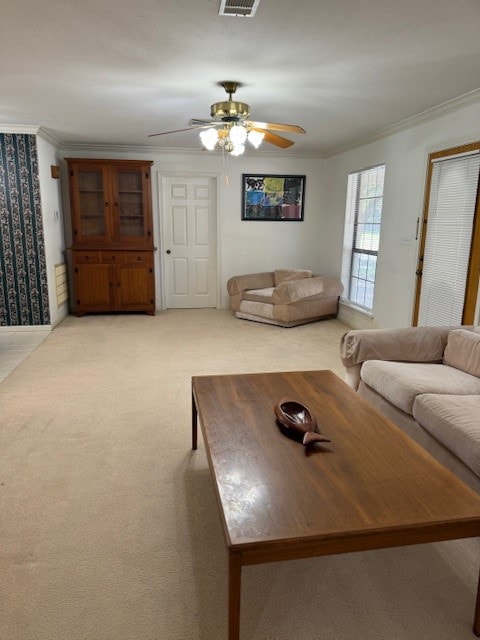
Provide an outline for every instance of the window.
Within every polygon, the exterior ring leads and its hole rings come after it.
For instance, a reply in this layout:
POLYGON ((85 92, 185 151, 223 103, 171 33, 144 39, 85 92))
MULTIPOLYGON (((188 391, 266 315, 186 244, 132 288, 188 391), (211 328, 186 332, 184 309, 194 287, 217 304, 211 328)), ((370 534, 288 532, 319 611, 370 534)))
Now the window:
POLYGON ((380 165, 375 167, 349 174, 347 192, 342 270, 342 281, 344 285, 343 300, 370 313, 373 309, 374 291, 382 212, 385 165, 380 165))

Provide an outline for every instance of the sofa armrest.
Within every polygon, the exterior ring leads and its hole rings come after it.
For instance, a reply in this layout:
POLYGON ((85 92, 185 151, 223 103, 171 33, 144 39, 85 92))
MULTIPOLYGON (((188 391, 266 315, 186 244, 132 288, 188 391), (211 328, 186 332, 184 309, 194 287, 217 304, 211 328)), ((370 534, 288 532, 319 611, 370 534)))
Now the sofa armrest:
POLYGON ((302 300, 306 300, 318 297, 326 297, 340 295, 343 290, 343 286, 338 278, 332 278, 320 276, 314 276, 314 277, 284 282, 274 288, 272 295, 272 303, 277 304, 288 304, 302 300))
POLYGON ((448 328, 424 327, 411 327, 407 328, 358 330, 352 330, 347 332, 341 337, 340 356, 345 367, 356 365, 368 360, 384 360, 418 362, 438 362, 442 360, 445 343, 444 337, 448 334, 448 328))
POLYGON ((361 378, 360 373, 362 364, 356 364, 358 365, 347 366, 345 370, 344 380, 348 385, 356 391, 358 390, 359 385, 361 378))
POLYGON ((229 279, 227 283, 227 290, 230 296, 234 296, 246 290, 253 289, 260 289, 274 287, 274 272, 262 272, 259 273, 240 275, 235 276, 229 279))

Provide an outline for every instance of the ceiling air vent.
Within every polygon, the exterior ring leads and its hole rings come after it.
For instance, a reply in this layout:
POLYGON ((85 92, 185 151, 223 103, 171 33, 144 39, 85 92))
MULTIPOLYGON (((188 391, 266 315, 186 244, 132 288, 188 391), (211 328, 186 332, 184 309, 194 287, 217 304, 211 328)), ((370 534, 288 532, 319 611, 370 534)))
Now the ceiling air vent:
POLYGON ((229 16, 250 17, 254 16, 261 0, 221 0, 221 4, 219 12, 219 15, 229 16))

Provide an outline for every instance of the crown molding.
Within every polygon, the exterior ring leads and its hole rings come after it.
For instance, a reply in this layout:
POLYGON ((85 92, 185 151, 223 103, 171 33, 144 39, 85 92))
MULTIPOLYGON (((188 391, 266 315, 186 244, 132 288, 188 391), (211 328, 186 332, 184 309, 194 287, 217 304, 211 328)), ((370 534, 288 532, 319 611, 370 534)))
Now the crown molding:
POLYGON ((57 149, 61 146, 61 142, 57 137, 53 135, 51 131, 43 127, 40 127, 38 131, 38 137, 42 138, 42 139, 51 144, 57 149))
POLYGON ((40 129, 39 125, 22 125, 18 124, 14 125, 10 124, 0 124, 0 132, 10 134, 31 134, 36 135, 40 129))
MULTIPOLYGON (((58 149, 60 153, 71 152, 83 152, 108 153, 154 154, 159 155, 163 154, 176 155, 206 155, 222 157, 222 153, 220 150, 208 151, 200 147, 188 148, 165 147, 146 145, 123 145, 88 143, 75 143, 61 142, 58 149)), ((238 158, 253 157, 280 157, 284 154, 284 157, 309 158, 322 158, 325 156, 318 154, 312 154, 289 152, 288 156, 280 151, 263 151, 251 149, 238 158)))
POLYGON ((415 115, 388 126, 350 143, 334 148, 326 152, 324 157, 328 158, 376 141, 426 122, 433 120, 439 117, 453 112, 480 101, 480 88, 469 92, 428 109, 415 115))

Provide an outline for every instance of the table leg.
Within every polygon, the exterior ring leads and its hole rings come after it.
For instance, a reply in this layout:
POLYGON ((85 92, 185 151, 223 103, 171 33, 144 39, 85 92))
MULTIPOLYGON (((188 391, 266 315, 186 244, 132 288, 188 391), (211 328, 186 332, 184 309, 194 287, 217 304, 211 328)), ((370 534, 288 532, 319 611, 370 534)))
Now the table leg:
POLYGON ((478 637, 480 637, 480 577, 479 580, 477 590, 477 595, 475 613, 474 619, 473 630, 474 634, 478 637))
POLYGON ((192 449, 197 451, 197 436, 198 422, 197 409, 194 395, 192 389, 192 449))
POLYGON ((241 589, 241 555, 230 550, 229 553, 229 574, 228 597, 228 640, 240 640, 240 611, 241 589))

